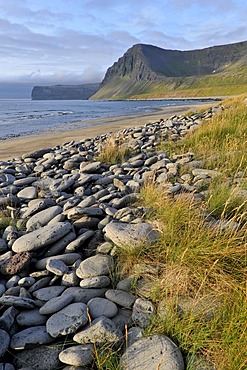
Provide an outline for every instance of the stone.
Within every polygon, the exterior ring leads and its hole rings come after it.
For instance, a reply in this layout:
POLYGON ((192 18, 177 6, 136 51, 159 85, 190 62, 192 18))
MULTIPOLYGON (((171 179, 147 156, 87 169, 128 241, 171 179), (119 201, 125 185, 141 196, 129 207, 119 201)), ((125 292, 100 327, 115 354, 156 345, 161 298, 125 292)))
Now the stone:
POLYGON ((108 255, 103 255, 99 254, 88 258, 80 263, 80 264, 76 271, 77 276, 82 279, 98 276, 103 275, 109 275, 112 270, 114 262, 112 257, 108 255))
POLYGON ((73 296, 68 294, 66 295, 65 295, 53 298, 48 301, 39 309, 39 313, 42 315, 50 315, 55 313, 59 311, 70 304, 73 300, 73 296))
POLYGON ((0 298, 0 305, 9 306, 13 306, 23 308, 34 308, 35 306, 35 301, 29 298, 24 298, 15 296, 11 296, 5 295, 0 298))
POLYGON ((54 338, 64 335, 75 333, 80 327, 84 325, 88 322, 87 307, 84 303, 72 303, 58 312, 54 314, 47 320, 46 327, 47 332, 54 338))
POLYGON ((21 312, 16 316, 16 320, 19 325, 22 326, 30 326, 43 325, 46 323, 47 319, 47 317, 39 313, 39 309, 35 309, 31 310, 26 310, 21 312))
POLYGON ((101 162, 93 162, 86 165, 82 162, 82 165, 80 167, 80 171, 84 173, 91 174, 99 172, 101 170, 102 166, 101 162))
POLYGON ((122 307, 128 308, 132 306, 134 303, 136 299, 136 297, 130 293, 128 293, 128 292, 116 289, 108 289, 105 294, 106 298, 114 302, 122 307))
POLYGON ((95 231, 89 230, 78 236, 75 240, 71 241, 67 246, 66 245, 65 252, 70 253, 75 251, 83 246, 87 240, 91 238, 94 234, 94 232, 95 231))
POLYGON ((28 252, 20 252, 22 253, 17 253, 13 256, 9 258, 6 262, 0 265, 0 272, 4 275, 15 275, 28 268, 32 258, 32 253, 28 252))
POLYGON ((46 330, 46 326, 37 326, 33 327, 30 327, 17 333, 13 335, 11 339, 10 346, 13 349, 18 350, 25 349, 26 345, 46 344, 51 343, 54 339, 48 334, 46 330))
POLYGON ((49 225, 42 227, 37 230, 33 231, 22 236, 15 241, 12 247, 12 250, 17 253, 19 252, 32 251, 37 250, 51 244, 55 242, 71 231, 72 225, 68 222, 59 222, 54 225, 49 225))
POLYGON ((62 207, 56 205, 43 210, 35 214, 27 221, 26 226, 27 231, 31 231, 39 228, 48 224, 51 220, 62 212, 62 207))
POLYGON ((182 355, 180 349, 167 337, 163 335, 153 335, 153 336, 142 338, 135 342, 126 350, 121 359, 121 365, 123 370, 158 370, 184 370, 184 364, 182 355))
POLYGON ((119 247, 128 247, 133 248, 138 245, 146 243, 150 244, 154 244, 159 238, 159 232, 153 229, 152 225, 147 223, 133 224, 129 223, 117 222, 111 221, 104 229, 105 233, 105 237, 110 240, 119 247))
POLYGON ((78 367, 79 366, 85 366, 91 363, 93 360, 94 347, 93 344, 87 344, 83 345, 79 345, 70 347, 60 352, 59 357, 60 361, 66 364, 78 367))
POLYGON ((114 343, 119 341, 122 337, 122 332, 119 330, 111 319, 105 317, 101 317, 92 321, 91 325, 87 327, 83 330, 76 333, 73 338, 75 342, 83 344, 88 343, 107 343, 112 342, 114 343))
POLYGON ((51 345, 40 345, 37 347, 27 349, 20 351, 18 351, 18 355, 15 357, 13 362, 17 369, 21 369, 25 363, 32 369, 43 370, 55 370, 61 368, 61 363, 59 360, 59 354, 63 349, 63 345, 49 344, 51 345))
POLYGON ((104 297, 106 289, 96 288, 91 289, 89 288, 85 289, 78 287, 69 287, 63 292, 62 296, 69 294, 72 294, 73 296, 73 301, 75 302, 79 302, 86 303, 91 299, 97 297, 104 297))
POLYGON ((2 329, 5 331, 9 332, 13 324, 14 324, 15 318, 19 311, 15 308, 12 306, 8 308, 4 311, 4 312, 0 317, 0 329, 2 329))
POLYGON ((67 265, 61 260, 56 258, 54 259, 50 259, 48 260, 46 265, 46 269, 54 274, 59 276, 63 276, 68 270, 68 269, 67 265))
POLYGON ((89 313, 93 320, 94 319, 103 316, 110 318, 114 317, 117 314, 118 310, 116 304, 109 300, 104 298, 92 298, 87 304, 89 311, 89 313))
POLYGON ((0 360, 1 360, 9 346, 10 341, 10 337, 8 333, 4 330, 0 329, 0 360))
POLYGON ((32 186, 28 186, 30 187, 26 187, 17 193, 17 196, 22 199, 24 200, 28 200, 35 199, 37 198, 37 194, 38 194, 36 187, 32 186))
POLYGON ((22 216, 24 219, 31 216, 36 213, 43 210, 44 209, 56 205, 55 201, 52 199, 33 199, 35 200, 31 200, 28 204, 28 209, 24 212, 22 216))
POLYGON ((81 280, 80 285, 83 288, 104 288, 109 286, 111 282, 108 276, 101 275, 103 276, 99 276, 88 278, 81 280))
POLYGON ((42 301, 48 301, 53 298, 57 297, 65 290, 65 286, 61 286, 57 285, 59 286, 50 286, 39 289, 33 292, 33 296, 38 299, 42 301))
POLYGON ((28 277, 24 277, 22 278, 18 281, 18 285, 24 287, 29 287, 33 285, 36 281, 35 278, 27 276, 28 277))
POLYGON ((150 301, 142 299, 143 298, 137 298, 133 306, 132 319, 135 324, 142 328, 144 328, 148 326, 151 322, 151 321, 154 316, 154 305, 150 301))
POLYGON ((48 257, 47 257, 36 262, 35 267, 38 269, 45 269, 48 262, 48 261, 55 260, 53 259, 57 260, 57 259, 62 261, 67 265, 73 265, 76 261, 81 259, 81 255, 78 253, 71 253, 67 254, 62 254, 54 256, 48 257))

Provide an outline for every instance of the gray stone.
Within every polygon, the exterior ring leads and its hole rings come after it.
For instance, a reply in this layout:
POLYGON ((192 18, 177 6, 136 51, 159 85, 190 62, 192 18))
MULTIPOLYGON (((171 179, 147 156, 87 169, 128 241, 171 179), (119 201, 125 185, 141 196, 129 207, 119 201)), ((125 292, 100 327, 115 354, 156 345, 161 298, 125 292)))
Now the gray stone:
POLYGON ((90 278, 88 278, 81 280, 80 285, 83 288, 104 288, 109 286, 111 282, 108 276, 107 276, 101 275, 103 276, 98 276, 90 278))
POLYGON ((82 326, 86 324, 88 320, 87 310, 87 306, 82 303, 72 303, 58 312, 54 314, 47 320, 46 327, 47 331, 51 336, 55 338, 59 336, 74 333, 82 326))
POLYGON ((10 331, 10 329, 14 323, 16 315, 17 315, 19 311, 15 308, 12 306, 8 308, 7 308, 4 313, 0 316, 0 329, 2 329, 8 332, 10 331))
POLYGON ((15 357, 13 362, 17 369, 22 369, 24 364, 28 365, 31 369, 42 370, 55 370, 60 368, 61 364, 59 360, 59 354, 63 349, 64 345, 55 345, 51 344, 49 345, 41 345, 37 347, 26 349, 27 350, 18 351, 18 355, 15 357))
POLYGON ((86 303, 91 299, 97 297, 104 297, 106 289, 100 289, 94 288, 90 289, 90 288, 85 289, 78 287, 69 287, 63 292, 62 296, 69 294, 72 294, 73 296, 73 301, 75 302, 79 302, 86 303))
POLYGON ((57 259, 62 261, 67 265, 73 265, 76 261, 81 259, 81 255, 77 253, 70 253, 68 254, 62 254, 54 256, 48 257, 47 257, 36 262, 35 267, 38 269, 45 269, 48 261, 55 260, 57 259))
POLYGON ((93 360, 94 347, 93 344, 86 344, 84 345, 79 345, 70 347, 60 352, 59 357, 60 361, 66 364, 76 366, 76 367, 81 366, 85 366, 92 362, 93 360))
POLYGON ((126 327, 128 327, 131 325, 132 321, 131 316, 132 312, 130 309, 122 308, 118 308, 118 312, 117 313, 111 320, 115 323, 116 327, 120 329, 123 333, 126 329, 126 327))
POLYGON ((50 277, 44 277, 42 278, 32 285, 28 290, 29 293, 33 293, 34 291, 42 288, 48 285, 51 279, 50 277))
POLYGON ((76 239, 76 235, 74 231, 71 231, 63 237, 57 242, 53 243, 46 252, 44 256, 49 257, 57 255, 64 251, 67 245, 71 242, 76 239))
POLYGON ((83 330, 74 335, 73 339, 75 342, 83 344, 88 343, 101 343, 118 342, 122 337, 122 332, 119 330, 111 319, 105 317, 101 317, 92 321, 91 325, 87 327, 83 330))
POLYGON ((63 286, 48 286, 50 287, 45 287, 37 290, 33 292, 33 296, 38 299, 42 301, 48 301, 53 298, 58 297, 65 289, 65 287, 63 286))
POLYGON ((33 308, 35 307, 35 303, 34 300, 28 298, 24 298, 15 296, 5 295, 7 296, 2 296, 0 299, 0 305, 8 306, 12 306, 24 308, 33 308))
POLYGON ((36 187, 32 186, 28 186, 30 187, 27 187, 18 192, 17 195, 18 197, 24 200, 28 200, 35 199, 37 198, 37 194, 38 194, 36 187))
POLYGON ((75 251, 84 245, 84 243, 94 235, 94 231, 90 230, 89 230, 85 232, 78 237, 67 245, 65 249, 65 252, 70 253, 75 251))
POLYGON ((115 244, 120 247, 128 247, 132 248, 138 245, 146 243, 151 244, 155 243, 159 239, 159 235, 158 231, 154 230, 151 224, 147 224, 149 223, 132 224, 120 222, 115 222, 111 221, 104 229, 106 238, 111 240, 115 244))
POLYGON ((54 225, 49 225, 42 227, 37 230, 33 231, 22 236, 15 241, 12 247, 13 252, 33 251, 41 248, 51 244, 58 240, 71 231, 72 225, 68 222, 61 222, 54 225))
POLYGON ((134 276, 130 276, 124 279, 119 281, 117 284, 116 288, 119 290, 129 291, 134 283, 136 278, 134 276))
POLYGON ((68 270, 68 269, 67 265, 61 260, 56 258, 54 259, 50 259, 48 260, 46 265, 46 269, 54 274, 59 276, 63 276, 68 270))
POLYGON ((52 199, 34 199, 28 203, 28 209, 23 213, 22 217, 25 218, 29 217, 34 214, 44 209, 55 205, 56 204, 54 200, 52 199))
POLYGON ((89 311, 89 313, 93 320, 94 319, 103 316, 110 318, 114 317, 117 314, 118 310, 116 304, 109 300, 104 298, 92 298, 87 304, 89 311))
POLYGON ((10 341, 10 337, 8 333, 4 330, 0 329, 0 360, 3 357, 5 353, 9 346, 10 341))
POLYGON ((167 337, 163 335, 155 335, 140 339, 133 344, 129 347, 127 349, 121 359, 121 365, 124 370, 158 370, 184 370, 184 364, 182 355, 180 349, 167 337))
POLYGON ((17 323, 21 326, 32 326, 43 325, 46 323, 47 319, 47 317, 42 315, 39 313, 39 309, 35 309, 31 310, 26 310, 17 315, 16 318, 17 323))
POLYGON ((66 295, 65 295, 53 298, 48 301, 39 309, 39 313, 42 315, 48 315, 53 314, 59 311, 70 304, 73 300, 73 296, 68 294, 66 295))
POLYGON ((4 362, 6 363, 0 363, 0 370, 15 370, 14 366, 12 364, 8 363, 4 362))
POLYGON ((33 277, 30 277, 29 276, 21 278, 18 282, 18 285, 24 287, 29 287, 33 285, 36 281, 33 277))
POLYGON ((77 276, 82 279, 92 277, 103 275, 109 275, 113 267, 114 262, 112 257, 108 255, 103 255, 99 254, 94 256, 90 257, 83 261, 81 263, 76 271, 77 276))
POLYGON ((151 321, 154 316, 154 305, 150 301, 142 299, 143 298, 137 298, 134 304, 133 309, 132 315, 132 319, 134 323, 142 328, 144 328, 148 326, 151 322, 151 321))
POLYGON ((101 162, 93 162, 86 165, 82 162, 82 165, 80 167, 80 171, 86 173, 90 174, 99 172, 101 170, 102 166, 101 162))
POLYGON ((51 343, 54 339, 47 333, 46 328, 45 326, 34 326, 36 327, 31 327, 19 332, 18 333, 13 335, 11 339, 10 346, 12 349, 18 350, 25 349, 26 345, 45 344, 51 343))
POLYGON ((108 289, 105 294, 106 298, 114 302, 122 307, 128 308, 132 306, 134 303, 136 299, 136 297, 130 293, 128 293, 128 292, 116 289, 108 289))
POLYGON ((26 226, 27 231, 31 231, 39 228, 48 224, 51 220, 62 212, 62 208, 61 207, 56 205, 43 210, 39 212, 34 215, 27 221, 26 226))

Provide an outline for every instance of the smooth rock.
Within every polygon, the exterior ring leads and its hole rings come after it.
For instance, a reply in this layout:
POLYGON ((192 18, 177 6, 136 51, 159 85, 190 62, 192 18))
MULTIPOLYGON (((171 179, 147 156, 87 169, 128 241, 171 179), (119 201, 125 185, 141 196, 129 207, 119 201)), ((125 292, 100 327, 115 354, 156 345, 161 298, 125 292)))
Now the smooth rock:
POLYGON ((50 287, 45 287, 37 290, 33 292, 33 296, 38 299, 42 301, 48 301, 53 298, 58 297, 65 289, 65 287, 63 286, 48 286, 50 287))
POLYGON ((127 292, 122 290, 116 289, 108 289, 105 294, 106 298, 114 302, 122 307, 128 308, 132 306, 134 303, 136 299, 136 297, 130 293, 127 292))
POLYGON ((16 320, 19 325, 22 326, 32 326, 43 325, 46 323, 47 319, 47 317, 39 313, 39 309, 35 309, 31 310, 26 310, 21 312, 16 316, 16 320))
POLYGON ((53 314, 59 311, 70 304, 73 300, 73 296, 68 294, 67 295, 63 295, 58 297, 53 298, 48 301, 39 309, 39 313, 42 315, 48 315, 53 314))
POLYGON ((34 215, 27 221, 26 226, 27 231, 31 231, 39 228, 48 224, 51 220, 62 212, 62 207, 56 205, 43 210, 39 212, 34 215))
POLYGON ((112 270, 114 262, 112 257, 108 255, 103 255, 99 254, 94 256, 90 257, 83 261, 81 263, 76 271, 77 276, 82 279, 87 278, 103 275, 109 275, 112 270))
POLYGON ((59 276, 63 276, 68 270, 68 268, 66 264, 61 260, 59 259, 50 259, 47 261, 46 268, 46 269, 54 274, 59 276))
POLYGON ((63 335, 74 333, 82 326, 86 324, 88 320, 87 310, 87 306, 82 303, 72 303, 58 312, 54 314, 47 320, 46 327, 48 333, 54 338, 63 335))
POLYGON ((51 244, 58 240, 71 231, 72 225, 68 222, 61 222, 54 225, 49 225, 42 227, 37 230, 33 231, 22 236, 15 241, 11 249, 15 252, 33 251, 41 248, 51 244))
POLYGON ((81 280, 80 285, 80 287, 85 288, 105 288, 109 286, 111 282, 108 276, 102 276, 99 276, 88 278, 81 280))
POLYGON ((5 295, 0 298, 0 305, 8 306, 12 306, 24 308, 34 308, 35 306, 35 301, 29 298, 24 298, 15 296, 5 295))
POLYGON ((93 360, 94 347, 93 344, 86 344, 84 345, 79 345, 70 347, 60 352, 59 357, 60 361, 66 364, 76 366, 85 366, 92 362, 93 360))
POLYGON ((26 187, 17 193, 17 196, 22 199, 24 200, 28 200, 35 199, 37 198, 37 194, 38 194, 36 187, 32 186, 28 186, 30 187, 26 187))
POLYGON ((135 224, 119 222, 115 222, 111 221, 104 229, 106 238, 111 240, 115 244, 120 247, 127 247, 132 248, 138 245, 146 243, 150 244, 154 244, 159 238, 159 232, 153 229, 152 225, 145 223, 135 224))
POLYGON ((73 265, 76 261, 81 259, 81 255, 78 253, 71 253, 67 254, 61 254, 54 256, 43 258, 36 262, 35 267, 38 269, 45 269, 48 262, 49 261, 53 260, 57 260, 57 259, 62 261, 67 265, 73 265))
POLYGON ((89 311, 89 313, 93 320, 94 319, 103 316, 110 318, 114 317, 117 314, 118 310, 116 304, 109 300, 104 298, 92 298, 87 304, 89 311))
POLYGON ((140 339, 133 344, 129 347, 127 349, 121 359, 121 365, 124 370, 158 370, 184 370, 184 364, 182 355, 180 349, 167 337, 163 335, 152 335, 154 336, 147 337, 140 339))
POLYGON ((78 287, 69 287, 63 292, 62 296, 69 294, 69 295, 72 294, 73 296, 73 301, 75 302, 79 302, 86 303, 91 299, 97 297, 104 297, 106 289, 101 288, 101 289, 94 288, 92 289, 85 289, 78 287))
POLYGON ((137 298, 133 306, 132 319, 135 324, 136 325, 142 328, 144 328, 148 326, 151 322, 151 321, 154 316, 154 305, 150 301, 142 299, 143 298, 137 298))
POLYGON ((51 343, 54 339, 47 333, 46 328, 45 326, 34 326, 36 327, 31 327, 19 332, 18 333, 13 335, 11 339, 10 346, 12 349, 18 350, 25 349, 26 345, 45 344, 51 343))

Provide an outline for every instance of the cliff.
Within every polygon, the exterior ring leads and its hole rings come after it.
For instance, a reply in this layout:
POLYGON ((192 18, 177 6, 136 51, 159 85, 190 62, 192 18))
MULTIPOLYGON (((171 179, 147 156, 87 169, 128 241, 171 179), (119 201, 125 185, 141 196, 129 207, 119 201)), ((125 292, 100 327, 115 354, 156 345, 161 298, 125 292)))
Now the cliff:
POLYGON ((201 49, 188 51, 170 50, 163 49, 152 45, 138 44, 129 49, 123 56, 108 69, 102 82, 100 88, 92 99, 113 98, 128 98, 148 94, 156 94, 176 96, 177 93, 182 93, 187 90, 187 95, 195 95, 195 88, 201 96, 213 95, 211 89, 206 92, 206 87, 210 88, 214 87, 217 95, 226 95, 230 93, 229 86, 240 87, 241 92, 246 91, 247 81, 246 73, 247 69, 247 41, 233 44, 224 45, 201 49))
POLYGON ((90 84, 74 85, 66 85, 44 86, 35 86, 32 90, 31 96, 32 100, 85 100, 89 99, 92 95, 96 93, 100 85, 101 84, 95 83, 90 84))

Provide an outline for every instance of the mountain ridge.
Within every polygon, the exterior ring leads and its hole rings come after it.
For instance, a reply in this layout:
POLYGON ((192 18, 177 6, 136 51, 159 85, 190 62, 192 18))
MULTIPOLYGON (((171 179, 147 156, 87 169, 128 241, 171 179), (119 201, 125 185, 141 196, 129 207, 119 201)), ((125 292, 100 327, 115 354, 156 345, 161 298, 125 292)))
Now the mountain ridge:
MULTIPOLYGON (((214 46, 208 48, 182 51, 178 50, 163 49, 153 45, 143 44, 137 44, 128 49, 112 66, 108 68, 98 91, 92 97, 92 99, 104 99, 133 98, 142 96, 146 94, 153 95, 158 93, 165 96, 176 97, 178 93, 184 90, 192 90, 187 92, 188 96, 194 95, 194 86, 199 91, 204 83, 204 94, 201 96, 207 96, 206 87, 208 85, 213 86, 217 81, 215 90, 217 95, 227 95, 226 86, 233 86, 235 81, 231 81, 232 73, 236 73, 236 83, 238 87, 243 85, 246 92, 247 82, 246 74, 247 70, 247 41, 242 41, 237 43, 214 46), (218 86, 222 86, 221 90, 218 86)), ((212 96, 211 90, 207 92, 212 96)))
POLYGON ((41 86, 34 86, 31 93, 31 99, 34 100, 86 100, 90 98, 98 89, 100 85, 99 83, 88 83, 90 84, 70 85, 63 85, 41 86))

